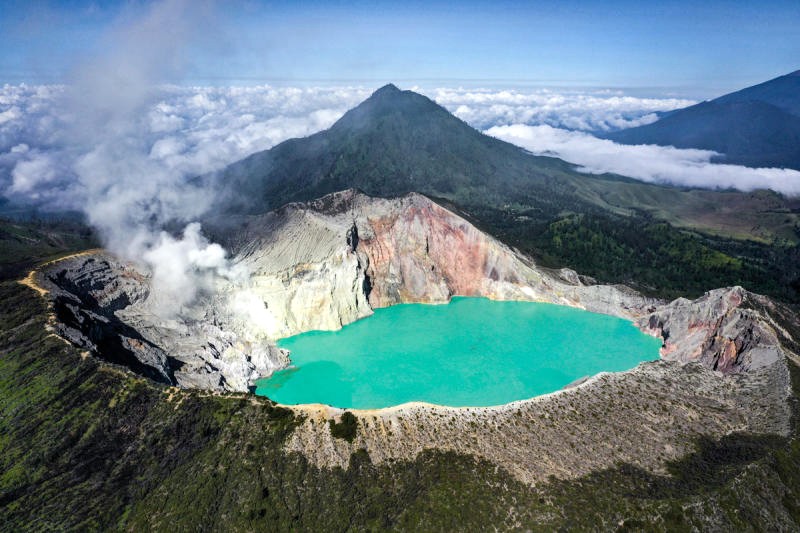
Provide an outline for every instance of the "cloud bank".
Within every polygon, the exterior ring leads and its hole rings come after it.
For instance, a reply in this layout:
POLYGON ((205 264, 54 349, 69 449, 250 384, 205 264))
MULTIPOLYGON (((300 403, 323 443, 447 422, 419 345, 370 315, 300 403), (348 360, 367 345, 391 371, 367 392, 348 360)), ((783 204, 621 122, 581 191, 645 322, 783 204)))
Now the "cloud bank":
MULTIPOLYGON (((108 82, 89 75, 81 90, 96 95, 100 88, 109 93, 122 92, 119 110, 108 104, 116 100, 100 95, 103 110, 90 110, 89 116, 100 118, 103 114, 130 117, 124 138, 131 145, 136 145, 139 164, 156 168, 177 180, 219 169, 252 153, 269 148, 288 138, 305 136, 328 127, 346 112, 369 96, 374 88, 356 87, 214 87, 148 86, 141 81, 136 83, 138 97, 132 98, 128 87, 111 90, 108 82)), ((57 206, 78 208, 85 203, 86 187, 75 175, 74 165, 75 139, 64 133, 74 130, 74 105, 64 108, 63 102, 70 89, 64 86, 6 85, 0 89, 0 194, 57 206)), ((529 92, 485 90, 441 89, 423 92, 478 129, 518 123, 543 124, 582 130, 613 129, 655 120, 654 112, 686 105, 684 100, 629 97, 612 92, 555 92, 542 89, 529 92)))
MULTIPOLYGON (((195 87, 161 86, 149 90, 142 98, 136 111, 127 113, 130 120, 123 135, 129 146, 136 146, 136 158, 169 174, 175 181, 219 169, 252 153, 269 148, 289 138, 306 136, 328 127, 350 108, 369 96, 370 89, 347 87, 195 87)), ((63 86, 6 85, 0 88, 0 194, 57 206, 79 208, 84 202, 86 193, 73 169, 77 142, 70 132, 75 130, 72 107, 64 108, 68 88, 63 86)), ((109 129, 103 124, 101 130, 105 136, 109 129)), ((97 131, 93 125, 88 131, 97 131)))
POLYGON ((533 126, 518 125, 492 127, 485 133, 525 148, 534 154, 556 156, 578 165, 578 170, 593 174, 613 173, 649 182, 708 188, 733 188, 745 191, 767 188, 791 196, 800 195, 800 171, 770 168, 751 168, 734 165, 710 163, 711 158, 717 154, 712 151, 648 145, 629 146, 598 138, 583 132, 570 131, 545 125, 533 126))
POLYGON ((615 90, 575 91, 540 89, 528 90, 452 89, 440 88, 429 94, 434 100, 474 127, 483 130, 491 127, 516 124, 537 125, 548 125, 564 129, 603 132, 617 130, 651 123, 657 120, 657 112, 667 111, 695 104, 693 100, 673 98, 641 98, 627 95, 615 90))

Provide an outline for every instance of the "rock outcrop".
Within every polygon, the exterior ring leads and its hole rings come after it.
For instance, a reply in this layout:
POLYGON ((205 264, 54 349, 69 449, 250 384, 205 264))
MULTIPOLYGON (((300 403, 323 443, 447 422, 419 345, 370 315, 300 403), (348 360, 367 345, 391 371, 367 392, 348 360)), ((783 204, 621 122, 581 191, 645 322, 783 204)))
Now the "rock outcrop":
POLYGON ((132 267, 103 254, 80 256, 61 261, 48 273, 45 284, 52 299, 56 330, 69 341, 96 354, 101 354, 111 362, 118 363, 155 380, 166 383, 174 383, 175 379, 170 358, 162 348, 144 338, 140 332, 119 316, 118 312, 145 300, 149 293, 145 277, 132 267))
POLYGON ((727 373, 768 365, 780 359, 783 355, 776 333, 764 317, 754 310, 741 307, 746 298, 757 299, 757 295, 752 295, 740 287, 712 290, 694 301, 680 298, 666 305, 659 307, 657 311, 638 321, 639 327, 651 334, 662 338, 665 342, 661 352, 663 358, 682 362, 699 361, 709 368, 727 373))
POLYGON ((349 189, 306 204, 290 204, 275 212, 247 219, 227 243, 236 254, 236 261, 247 266, 251 274, 251 289, 266 302, 276 322, 272 335, 282 336, 312 329, 334 329, 371 313, 371 309, 409 302, 442 303, 454 295, 551 302, 627 317, 637 317, 657 303, 625 287, 584 285, 577 274, 566 269, 556 274, 538 268, 531 260, 477 229, 464 219, 423 196, 414 193, 395 199, 372 198, 349 189))
POLYGON ((120 364, 157 381, 186 387, 216 390, 246 390, 253 379, 265 375, 286 364, 287 356, 265 337, 249 332, 232 320, 220 321, 220 315, 227 319, 231 314, 223 307, 219 308, 214 305, 217 299, 206 301, 202 307, 189 310, 184 316, 165 319, 154 312, 149 301, 149 274, 141 268, 121 261, 106 253, 72 257, 46 267, 39 275, 39 283, 50 299, 55 318, 53 326, 58 333, 71 342, 112 363, 120 364))

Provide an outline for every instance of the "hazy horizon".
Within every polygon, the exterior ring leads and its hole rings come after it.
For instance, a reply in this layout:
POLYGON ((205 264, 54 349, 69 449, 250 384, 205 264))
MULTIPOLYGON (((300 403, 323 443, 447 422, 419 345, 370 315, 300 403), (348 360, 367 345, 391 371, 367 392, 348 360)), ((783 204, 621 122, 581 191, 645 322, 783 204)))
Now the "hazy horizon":
MULTIPOLYGON (((455 9, 446 2, 412 2, 399 5, 388 2, 293 2, 243 1, 221 3, 203 0, 192 2, 170 2, 164 10, 166 19, 181 10, 179 25, 148 34, 153 28, 142 28, 142 35, 154 40, 179 39, 182 47, 166 58, 169 67, 156 74, 160 81, 182 85, 244 86, 267 84, 280 86, 337 85, 379 86, 387 83, 422 87, 594 89, 620 90, 638 96, 676 96, 695 99, 707 99, 797 70, 800 45, 795 29, 800 26, 800 11, 793 2, 775 0, 754 5, 719 1, 697 4, 683 1, 660 2, 656 7, 623 0, 604 2, 463 2, 455 9)), ((0 27, 5 49, 0 61, 0 84, 69 83, 84 62, 98 60, 138 20, 148 17, 157 2, 97 2, 80 0, 24 2, 6 0, 0 27)))

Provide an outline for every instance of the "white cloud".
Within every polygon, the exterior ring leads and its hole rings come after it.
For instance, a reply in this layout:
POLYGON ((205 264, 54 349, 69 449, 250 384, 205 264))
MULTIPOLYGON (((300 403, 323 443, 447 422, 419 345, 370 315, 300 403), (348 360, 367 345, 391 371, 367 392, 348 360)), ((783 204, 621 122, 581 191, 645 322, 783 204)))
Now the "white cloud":
POLYGON ((14 194, 23 194, 35 197, 38 192, 45 189, 56 179, 57 171, 53 160, 49 155, 29 150, 25 144, 12 147, 10 154, 23 156, 16 163, 12 172, 13 179, 10 192, 14 194))
POLYGON ((0 113, 0 126, 2 124, 20 119, 22 114, 19 108, 12 106, 0 113))
POLYGON ((438 88, 429 95, 457 116, 479 129, 515 124, 546 125, 573 130, 594 131, 611 131, 650 123, 657 120, 656 112, 671 110, 692 105, 696 101, 674 98, 641 98, 623 94, 619 91, 602 90, 592 91, 557 91, 546 89, 518 90, 460 89, 438 88))
MULTIPOLYGON (((252 153, 269 148, 289 138, 306 136, 330 126, 345 112, 369 96, 373 88, 357 87, 275 87, 267 85, 247 87, 205 87, 163 86, 156 91, 142 80, 142 73, 118 73, 110 79, 97 79, 104 70, 93 66, 84 76, 81 92, 92 96, 91 104, 63 107, 66 86, 5 85, 0 90, 0 193, 22 195, 34 191, 20 183, 13 185, 13 169, 17 163, 25 164, 25 158, 10 151, 15 146, 25 144, 48 155, 59 172, 46 178, 50 188, 35 190, 36 200, 64 207, 78 207, 84 203, 85 187, 80 186, 69 163, 76 143, 74 122, 76 113, 84 116, 80 136, 91 138, 100 123, 107 123, 99 130, 103 135, 122 136, 134 144, 162 169, 179 176, 200 174, 221 168, 252 153), (122 91, 113 83, 130 79, 140 81, 122 91)), ((573 129, 613 129, 655 120, 654 112, 690 104, 687 100, 630 97, 613 92, 557 92, 540 89, 527 92, 499 90, 434 89, 427 94, 478 129, 517 123, 546 124, 573 129)), ((137 68, 141 60, 129 61, 128 71, 137 68)))
MULTIPOLYGON (((94 109, 88 114, 97 117, 94 124, 85 120, 78 139, 73 137, 75 108, 63 106, 67 89, 62 86, 0 86, 0 113, 4 118, 0 123, 0 193, 50 203, 58 207, 78 207, 86 201, 82 196, 86 191, 75 174, 74 164, 76 144, 89 145, 97 137, 125 140, 132 147, 136 145, 137 157, 143 153, 158 170, 154 177, 167 173, 177 179, 216 170, 255 152, 267 149, 289 138, 306 136, 328 127, 350 108, 369 96, 371 89, 356 87, 310 87, 304 88, 263 86, 249 87, 191 87, 163 86, 156 92, 149 90, 141 95, 140 107, 133 111, 120 111, 133 107, 128 94, 116 114, 125 118, 111 127, 100 124, 107 118, 107 112, 94 109), (28 159, 16 147, 25 145, 48 156, 59 171, 37 180, 28 171, 28 159), (23 165, 19 172, 26 180, 14 183, 14 168, 19 164, 23 165), (34 181, 49 184, 49 188, 37 189, 33 197, 34 181)), ((111 107, 109 95, 100 99, 104 109, 111 107)))
MULTIPOLYGON (((26 120, 13 120, 0 139, 2 149, 10 141, 34 146, 31 150, 8 149, 2 161, 11 164, 9 194, 36 198, 49 192, 51 205, 81 207, 109 250, 150 270, 153 286, 148 301, 153 312, 164 317, 174 317, 200 293, 211 289, 212 281, 230 270, 224 249, 204 239, 196 220, 211 204, 215 192, 191 185, 188 172, 198 168, 186 159, 191 141, 190 135, 178 135, 183 124, 179 115, 166 115, 163 120, 153 120, 152 109, 161 109, 160 79, 180 72, 186 45, 208 30, 211 19, 207 3, 184 0, 167 0, 146 6, 140 15, 115 28, 104 37, 107 41, 98 53, 75 66, 69 86, 30 91, 27 87, 5 88, 3 101, 9 105, 30 104, 31 116, 26 120), (175 237, 163 231, 164 226, 177 223, 186 224, 181 237, 175 237)), ((192 104, 199 114, 213 115, 217 106, 202 94, 194 94, 192 104)))
POLYGON ((554 155, 578 165, 579 171, 596 174, 613 173, 638 179, 643 181, 706 188, 734 188, 745 191, 768 188, 791 196, 800 195, 800 171, 771 168, 751 168, 733 165, 710 163, 711 158, 717 154, 711 151, 648 145, 628 146, 597 138, 587 133, 571 131, 545 126, 512 125, 489 128, 485 133, 525 148, 536 155, 554 155))
MULTIPOLYGON (((292 137, 306 136, 332 125, 342 114, 366 98, 373 89, 362 87, 208 87, 162 86, 157 90, 141 81, 138 100, 126 97, 116 112, 125 118, 122 129, 98 128, 91 149, 76 150, 72 124, 75 109, 61 106, 67 87, 57 86, 6 85, 0 88, 0 112, 5 119, 0 125, 0 193, 63 207, 81 207, 93 190, 112 191, 118 198, 113 202, 101 197, 90 201, 102 220, 138 211, 148 218, 171 215, 190 221, 208 205, 207 193, 182 186, 185 178, 212 171, 292 137), (173 187, 181 184, 183 190, 178 194, 173 187), (99 138, 114 142, 95 142, 99 138)), ((426 93, 470 124, 540 153, 551 152, 579 165, 587 172, 614 172, 643 180, 710 187, 771 188, 794 195, 795 172, 772 169, 754 169, 709 163, 710 152, 654 147, 623 147, 573 130, 591 131, 615 129, 655 121, 655 113, 688 105, 693 101, 671 98, 639 98, 613 91, 586 91, 459 89, 439 88, 426 93)), ((108 94, 99 99, 106 113, 113 100, 108 94)), ((97 108, 88 114, 98 116, 97 108)))

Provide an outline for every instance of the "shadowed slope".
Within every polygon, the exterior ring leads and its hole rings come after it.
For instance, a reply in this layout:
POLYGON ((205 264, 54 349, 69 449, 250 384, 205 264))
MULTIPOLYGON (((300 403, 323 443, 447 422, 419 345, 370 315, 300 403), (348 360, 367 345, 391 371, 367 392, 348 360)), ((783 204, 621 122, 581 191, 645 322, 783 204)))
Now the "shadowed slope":
POLYGON ((306 138, 289 140, 269 150, 255 154, 229 167, 223 174, 223 181, 238 191, 247 191, 247 199, 254 200, 247 208, 249 212, 262 212, 290 201, 304 201, 332 192, 349 188, 358 188, 369 194, 383 196, 398 195, 413 191, 448 198, 463 204, 480 203, 498 204, 513 201, 534 204, 551 214, 565 208, 587 208, 587 203, 577 196, 578 180, 586 179, 573 171, 570 164, 554 158, 532 156, 520 148, 478 132, 424 96, 388 85, 377 91, 363 103, 348 112, 329 129, 306 138))
POLYGON ((705 102, 669 113, 657 122, 608 134, 607 138, 625 144, 647 144, 670 145, 680 148, 697 148, 715 151, 725 155, 717 159, 721 162, 758 167, 779 167, 800 169, 800 70, 764 83, 725 95, 709 102, 705 102))

